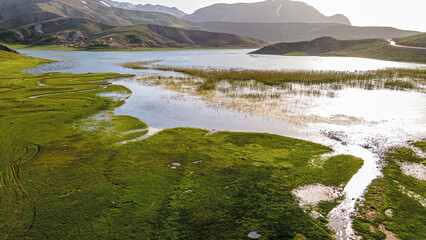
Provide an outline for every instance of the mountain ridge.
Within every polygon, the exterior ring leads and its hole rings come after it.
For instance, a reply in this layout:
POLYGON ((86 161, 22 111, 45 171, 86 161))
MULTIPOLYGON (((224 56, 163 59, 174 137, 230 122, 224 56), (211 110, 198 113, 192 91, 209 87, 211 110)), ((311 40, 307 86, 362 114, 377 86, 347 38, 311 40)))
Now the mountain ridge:
POLYGON ((50 20, 6 31, 0 32, 0 41, 7 43, 34 44, 46 45, 65 44, 72 45, 73 47, 93 45, 98 45, 98 47, 113 48, 126 48, 139 47, 158 48, 171 47, 175 48, 190 47, 258 47, 263 43, 258 40, 232 34, 195 30, 148 24, 142 24, 126 26, 111 26, 90 19, 62 18, 63 19, 50 20))
POLYGON ((174 27, 185 27, 186 23, 182 20, 169 14, 157 12, 149 12, 134 10, 128 10, 114 7, 101 0, 0 0, 0 30, 5 30, 19 27, 38 22, 66 17, 71 18, 86 18, 102 22, 109 25, 122 26, 137 24, 156 24, 174 27))

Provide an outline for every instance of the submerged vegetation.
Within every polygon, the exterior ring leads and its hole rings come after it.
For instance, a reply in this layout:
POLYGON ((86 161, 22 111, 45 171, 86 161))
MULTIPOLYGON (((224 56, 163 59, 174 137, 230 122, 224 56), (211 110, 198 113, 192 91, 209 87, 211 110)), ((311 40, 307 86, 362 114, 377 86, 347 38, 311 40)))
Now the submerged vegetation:
POLYGON ((161 62, 161 60, 153 60, 151 61, 130 62, 126 62, 121 65, 126 68, 139 69, 149 69, 149 67, 145 65, 151 65, 158 62, 161 62))
MULTIPOLYGON (((108 84, 107 79, 130 76, 114 74, 69 74, 49 73, 38 75, 20 72, 48 61, 0 51, 0 144, 0 237, 4 239, 104 239, 241 239, 254 230, 266 239, 332 239, 332 234, 325 224, 325 218, 314 219, 296 204, 297 200, 290 192, 297 187, 314 183, 342 187, 362 165, 362 160, 349 156, 336 156, 324 161, 322 168, 311 164, 311 160, 332 150, 327 147, 305 141, 268 134, 221 132, 209 135, 207 130, 184 128, 167 129, 149 138, 139 141, 128 141, 146 134, 146 124, 132 117, 112 115, 111 111, 121 105, 130 92, 126 87, 108 84)), ((320 208, 325 212, 328 207, 322 204, 320 208)))
MULTIPOLYGON (((376 179, 368 188, 363 205, 359 206, 359 215, 354 218, 354 229, 365 239, 385 239, 387 235, 394 233, 398 238, 403 240, 420 239, 426 239, 425 221, 426 211, 425 204, 426 206, 426 183, 414 176, 406 175, 401 167, 406 164, 415 171, 421 172, 421 165, 425 166, 426 162, 425 158, 418 157, 411 148, 395 148, 388 153, 386 159, 386 164, 383 170, 383 178, 376 179)), ((424 152, 426 141, 413 144, 420 147, 424 152)), ((423 175, 425 174, 423 169, 423 175)))

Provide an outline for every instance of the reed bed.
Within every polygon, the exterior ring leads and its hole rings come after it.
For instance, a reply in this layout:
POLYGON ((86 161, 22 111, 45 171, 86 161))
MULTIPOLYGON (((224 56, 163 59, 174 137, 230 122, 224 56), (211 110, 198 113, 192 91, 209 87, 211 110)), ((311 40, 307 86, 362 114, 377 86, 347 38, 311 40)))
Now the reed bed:
POLYGON ((155 66, 155 70, 172 71, 182 73, 190 76, 205 79, 204 83, 198 87, 198 91, 212 90, 216 89, 216 85, 221 81, 227 81, 231 83, 245 81, 255 81, 270 86, 285 86, 289 83, 315 84, 346 83, 353 81, 370 81, 375 80, 394 81, 392 85, 400 83, 401 87, 413 88, 414 84, 409 85, 407 81, 400 81, 397 79, 408 78, 417 81, 425 82, 426 78, 426 69, 386 69, 370 71, 351 72, 347 71, 330 71, 284 70, 280 71, 270 70, 251 70, 229 69, 208 69, 186 68, 159 66, 155 66))

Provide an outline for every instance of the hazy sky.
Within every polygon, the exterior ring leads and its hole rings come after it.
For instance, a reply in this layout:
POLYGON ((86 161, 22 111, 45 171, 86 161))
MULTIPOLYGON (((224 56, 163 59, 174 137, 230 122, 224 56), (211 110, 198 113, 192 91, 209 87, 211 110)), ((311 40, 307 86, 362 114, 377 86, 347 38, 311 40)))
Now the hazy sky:
MULTIPOLYGON (((426 0, 339 0, 299 0, 313 6, 327 16, 339 13, 346 15, 355 26, 390 26, 408 30, 416 30, 426 32, 426 0)), ((145 4, 147 3, 164 5, 177 7, 185 12, 190 13, 202 7, 217 3, 255 2, 259 2, 263 0, 174 0, 116 0, 123 2, 129 2, 145 4)))

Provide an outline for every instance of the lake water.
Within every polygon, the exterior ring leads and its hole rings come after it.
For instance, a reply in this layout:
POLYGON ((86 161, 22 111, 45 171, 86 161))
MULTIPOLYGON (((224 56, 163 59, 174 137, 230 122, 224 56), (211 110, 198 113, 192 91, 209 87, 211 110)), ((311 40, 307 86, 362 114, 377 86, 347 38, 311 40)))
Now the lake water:
MULTIPOLYGON (((372 180, 380 176, 380 154, 391 146, 404 145, 408 141, 426 139, 426 94, 412 91, 372 90, 353 88, 345 88, 335 91, 334 97, 321 96, 287 95, 271 107, 275 114, 259 111, 240 111, 230 108, 220 100, 208 100, 192 94, 168 90, 161 86, 153 86, 133 78, 115 81, 114 84, 124 85, 134 93, 121 108, 116 109, 115 113, 134 116, 149 124, 153 128, 192 127, 221 130, 271 133, 294 137, 316 142, 332 147, 336 154, 350 154, 364 159, 364 165, 345 187, 346 196, 343 202, 329 214, 330 225, 337 233, 337 239, 347 239, 353 235, 350 216, 354 211, 357 198, 361 198, 365 190, 372 180)), ((33 73, 54 72, 83 73, 92 72, 107 72, 130 73, 140 76, 155 74, 159 71, 124 69, 120 64, 127 62, 160 60, 159 65, 211 68, 230 68, 282 70, 287 69, 357 71, 387 68, 426 68, 426 65, 355 58, 333 57, 296 57, 249 55, 250 50, 194 50, 172 51, 130 52, 75 52, 26 50, 21 52, 32 56, 56 60, 60 62, 40 66, 28 71, 33 73)), ((267 109, 268 103, 253 103, 253 110, 256 106, 262 110, 267 109)), ((174 73, 161 72, 161 75, 173 75, 174 73)))

